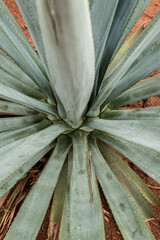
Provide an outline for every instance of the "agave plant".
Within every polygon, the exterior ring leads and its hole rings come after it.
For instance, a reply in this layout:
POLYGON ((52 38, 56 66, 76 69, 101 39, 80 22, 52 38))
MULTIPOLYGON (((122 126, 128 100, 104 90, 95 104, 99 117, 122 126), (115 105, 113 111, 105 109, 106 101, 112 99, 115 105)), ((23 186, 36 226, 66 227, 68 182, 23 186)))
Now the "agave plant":
POLYGON ((136 101, 160 94, 160 74, 143 80, 147 76, 160 67, 160 11, 156 15, 147 27, 142 26, 124 43, 127 36, 150 1, 146 0, 57 0, 16 0, 38 52, 33 49, 22 31, 2 0, 0 6, 0 69, 0 130, 0 198, 8 191, 49 151, 53 150, 38 179, 29 192, 4 239, 9 240, 31 240, 36 238, 53 195, 52 206, 50 216, 50 239, 54 239, 59 231, 59 240, 105 240, 104 219, 99 192, 98 181, 108 202, 124 239, 148 240, 155 239, 145 222, 155 216, 148 202, 154 205, 160 204, 158 200, 147 186, 122 158, 122 154, 158 183, 160 183, 159 167, 160 159, 160 107, 151 107, 139 109, 117 110, 121 107, 136 101))

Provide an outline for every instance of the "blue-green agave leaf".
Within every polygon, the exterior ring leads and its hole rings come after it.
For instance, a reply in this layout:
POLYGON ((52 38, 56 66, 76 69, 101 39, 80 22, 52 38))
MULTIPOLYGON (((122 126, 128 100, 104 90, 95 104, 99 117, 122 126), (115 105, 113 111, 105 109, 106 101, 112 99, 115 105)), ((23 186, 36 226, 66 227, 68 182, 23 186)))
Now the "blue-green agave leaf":
POLYGON ((55 188, 62 168, 68 152, 70 147, 70 142, 67 136, 61 136, 58 142, 54 151, 46 165, 40 176, 30 191, 13 223, 6 236, 5 240, 13 239, 20 240, 28 240, 35 239, 37 235, 48 207, 55 188))
POLYGON ((98 80, 99 70, 107 40, 108 38, 111 27, 114 17, 114 16, 119 0, 111 0, 113 1, 108 0, 96 1, 98 0, 94 1, 93 0, 90 11, 91 11, 91 15, 92 29, 94 41, 95 50, 96 66, 96 81, 94 86, 95 90, 95 95, 96 95, 98 80))
POLYGON ((33 115, 37 113, 36 111, 32 110, 32 109, 19 104, 6 101, 0 100, 0 115, 19 115, 23 116, 28 115, 33 115))
POLYGON ((22 82, 18 79, 9 74, 5 71, 0 68, 0 83, 2 83, 9 87, 14 89, 24 94, 34 98, 36 99, 40 99, 44 98, 44 95, 39 91, 38 91, 32 87, 29 86, 22 82))
POLYGON ((39 114, 37 115, 29 116, 13 117, 4 118, 0 118, 0 132, 3 132, 17 129, 25 127, 35 123, 40 122, 43 118, 39 114))
POLYGON ((106 78, 112 73, 115 68, 119 63, 122 58, 129 50, 135 42, 140 36, 141 34, 144 30, 144 23, 139 29, 135 31, 128 40, 126 40, 119 50, 116 55, 110 63, 107 69, 107 71, 105 75, 105 79, 106 78))
MULTIPOLYGON (((42 121, 31 125, 31 122, 30 125, 25 127, 14 130, 7 131, 3 132, 0 133, 0 148, 10 143, 18 140, 25 137, 30 135, 51 125, 51 122, 45 119, 46 120, 42 120, 42 121)), ((13 121, 14 123, 14 118, 13 121)), ((11 124, 12 126, 12 121, 11 124)))
POLYGON ((57 116, 57 113, 55 107, 53 105, 47 104, 43 102, 37 100, 21 93, 9 87, 4 84, 0 83, 0 98, 6 100, 13 102, 18 103, 25 106, 32 108, 32 109, 40 112, 57 116))
POLYGON ((153 77, 146 79, 145 79, 129 89, 129 90, 126 91, 109 103, 107 107, 111 109, 115 109, 128 104, 141 100, 146 99, 153 96, 160 95, 160 74, 158 74, 153 77))
POLYGON ((160 34, 156 37, 158 37, 158 39, 156 42, 154 38, 153 44, 149 45, 146 49, 131 66, 128 70, 127 72, 118 83, 104 103, 103 105, 105 105, 115 98, 128 89, 151 73, 156 70, 160 67, 160 34))
POLYGON ((129 68, 138 58, 141 55, 154 39, 156 37, 160 34, 160 30, 159 26, 160 22, 160 10, 156 15, 151 22, 143 32, 135 43, 131 48, 128 54, 126 55, 124 60, 121 65, 115 72, 115 73, 110 76, 107 82, 103 88, 95 99, 87 115, 90 116, 95 116, 97 115, 97 111, 100 107, 105 101, 110 94, 121 79, 125 74, 129 68))
POLYGON ((116 136, 117 139, 122 138, 129 141, 140 145, 145 148, 145 147, 158 151, 160 150, 159 147, 160 126, 160 120, 126 120, 112 120, 96 119, 92 119, 87 122, 86 121, 86 126, 108 133, 108 134, 116 136))
POLYGON ((155 218, 155 215, 152 209, 149 205, 147 201, 147 200, 157 205, 159 205, 160 203, 153 193, 149 188, 137 174, 123 161, 121 157, 114 152, 111 148, 107 147, 107 148, 104 146, 102 142, 97 144, 103 156, 107 162, 107 163, 119 181, 120 181, 124 188, 127 192, 127 194, 130 194, 137 207, 137 211, 139 211, 144 219, 144 220, 148 220, 152 218, 155 218))
MULTIPOLYGON (((90 97, 94 82, 95 70, 95 64, 94 49, 88 3, 86 0, 78 1, 72 0, 50 1, 50 5, 46 0, 37 1, 37 8, 42 35, 48 64, 50 80, 51 84, 62 104, 66 112, 67 118, 65 120, 69 122, 71 126, 78 127, 81 123, 81 118, 84 113, 87 104, 90 97)), ((59 112, 62 118, 64 117, 59 108, 59 112)))
POLYGON ((156 107, 138 108, 134 109, 116 110, 109 110, 109 109, 102 113, 100 117, 103 119, 121 120, 141 120, 139 119, 146 120, 156 120, 154 119, 160 120, 160 106, 154 106, 156 107))
POLYGON ((17 79, 21 81, 27 85, 35 89, 39 90, 38 87, 30 77, 15 63, 9 56, 4 53, 5 52, 0 51, 0 68, 1 68, 8 73, 17 79))
POLYGON ((22 176, 40 159, 38 156, 42 154, 44 149, 48 146, 62 133, 67 130, 67 127, 62 123, 57 123, 59 124, 52 125, 40 131, 37 130, 37 132, 32 134, 31 135, 13 142, 1 148, 0 149, 0 156, 1 168, 0 172, 1 196, 7 192, 20 178, 22 176), (15 176, 17 173, 17 179, 15 176))
POLYGON ((104 224, 102 212, 101 202, 99 198, 99 194, 93 168, 90 164, 90 153, 88 147, 87 134, 82 132, 77 132, 72 135, 73 143, 73 163, 71 179, 70 188, 70 240, 78 239, 80 240, 84 239, 88 240, 92 240, 93 238, 103 240, 105 239, 104 232, 104 224))
MULTIPOLYGON (((153 149, 142 146, 139 144, 126 140, 122 137, 116 137, 115 135, 111 135, 104 132, 96 131, 95 130, 93 135, 117 150, 130 160, 142 170, 149 176, 154 179, 154 180, 160 184, 159 168, 160 162, 160 152, 153 149)), ((152 204, 157 205, 157 200, 153 200, 156 198, 151 197, 153 198, 149 200, 152 204)))
POLYGON ((35 0, 26 0, 28 1, 22 0, 16 0, 16 2, 24 19, 29 31, 34 43, 39 54, 44 67, 45 67, 46 72, 48 72, 47 62, 46 60, 45 51, 42 38, 42 35, 39 24, 38 15, 36 4, 35 0))
POLYGON ((45 71, 40 59, 32 47, 21 29, 3 2, 2 0, 0 3, 0 45, 1 49, 7 53, 32 79, 41 89, 48 97, 49 93, 52 97, 52 92, 50 86, 50 85, 45 75, 45 71))
POLYGON ((108 65, 112 57, 112 60, 116 54, 124 41, 128 35, 142 13, 147 6, 149 4, 150 0, 119 0, 119 2, 114 18, 108 40, 106 44, 104 53, 103 54, 103 58, 101 62, 101 67, 99 77, 99 82, 101 83, 102 81, 108 65))
POLYGON ((129 195, 125 190, 122 185, 114 174, 107 162, 104 159, 95 143, 91 142, 90 146, 92 154, 92 158, 94 163, 95 168, 97 177, 99 181, 105 196, 109 204, 116 221, 122 233, 125 240, 133 240, 135 239, 140 240, 144 239, 148 240, 155 239, 151 232, 144 221, 143 217, 141 215, 137 210, 129 195))
POLYGON ((64 203, 62 216, 61 221, 59 235, 59 240, 64 240, 62 239, 69 240, 70 240, 70 187, 71 177, 73 161, 73 152, 71 149, 68 155, 68 162, 67 179, 67 187, 65 195, 65 199, 64 203))

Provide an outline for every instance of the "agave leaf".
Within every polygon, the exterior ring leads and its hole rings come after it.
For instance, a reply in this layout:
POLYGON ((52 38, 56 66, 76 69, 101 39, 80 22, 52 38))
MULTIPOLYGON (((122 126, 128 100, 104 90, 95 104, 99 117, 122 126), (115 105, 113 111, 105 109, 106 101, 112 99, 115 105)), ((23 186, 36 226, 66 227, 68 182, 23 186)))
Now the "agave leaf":
POLYGON ((116 54, 124 41, 128 35, 142 13, 147 6, 150 1, 151 0, 120 0, 118 5, 112 25, 111 29, 107 43, 105 47, 105 50, 103 54, 103 58, 101 63, 101 67, 99 77, 99 82, 101 83, 105 74, 108 65, 112 57, 112 60, 116 54))
POLYGON ((97 112, 97 109, 102 105, 118 83, 125 74, 129 68, 145 50, 150 44, 152 41, 160 32, 159 23, 160 25, 160 10, 156 15, 152 21, 143 32, 135 43, 130 50, 125 59, 122 63, 120 67, 118 69, 108 80, 106 84, 102 90, 101 90, 93 103, 91 108, 87 115, 90 116, 96 116, 97 112))
MULTIPOLYGON (((90 11, 91 11, 91 15, 92 29, 94 41, 95 51, 96 64, 96 68, 97 76, 99 73, 99 69, 100 65, 103 55, 105 47, 109 34, 114 17, 114 16, 119 0, 112 0, 114 1, 107 0, 104 0, 100 1, 95 1, 92 3, 90 11)), ((96 76, 96 81, 94 86, 95 90, 95 94, 96 96, 98 79, 96 76)))
POLYGON ((105 234, 107 230, 106 226, 105 225, 103 213, 102 209, 102 205, 99 192, 97 181, 95 169, 91 160, 91 159, 90 157, 90 162, 91 170, 90 168, 91 174, 90 172, 91 176, 92 188, 94 192, 93 193, 93 198, 95 202, 95 205, 97 205, 96 211, 98 212, 95 214, 99 215, 99 227, 101 230, 100 239, 105 239, 105 234), (100 210, 102 211, 99 211, 100 210))
POLYGON ((73 161, 73 152, 71 149, 68 155, 68 164, 67 181, 67 187, 65 195, 65 199, 63 209, 61 221, 60 228, 59 236, 59 240, 64 240, 62 239, 69 240, 70 240, 70 187, 71 177, 73 161))
POLYGON ((52 202, 52 206, 51 208, 49 224, 48 231, 48 240, 55 240, 58 233, 58 228, 60 224, 62 216, 63 209, 65 200, 65 197, 67 189, 67 175, 68 161, 66 160, 60 174, 55 190, 52 202))
POLYGON ((56 1, 51 1, 50 6, 48 1, 42 0, 41 1, 37 0, 37 8, 39 16, 39 20, 44 43, 46 55, 49 71, 51 84, 66 111, 68 122, 75 127, 81 124, 80 120, 90 97, 94 82, 95 67, 94 66, 95 62, 93 41, 91 27, 88 2, 85 0, 80 1, 68 0, 66 5, 66 0, 56 1))
POLYGON ((23 55, 21 55, 21 52, 15 52, 17 51, 16 47, 12 44, 12 42, 8 37, 5 32, 2 31, 2 29, 0 29, 0 48, 1 48, 23 69, 26 73, 35 83, 41 90, 46 96, 48 96, 47 92, 50 92, 51 87, 50 86, 49 82, 46 80, 48 87, 47 91, 41 81, 40 77, 38 77, 37 73, 34 72, 36 71, 31 71, 30 67, 27 65, 23 57, 23 55), (13 57, 16 56, 19 60, 20 61, 15 61, 17 60, 13 57))
MULTIPOLYGON (((105 132, 94 131, 93 136, 95 136, 112 147, 113 147, 129 159, 149 176, 154 179, 154 180, 160 184, 159 169, 160 159, 160 155, 159 151, 152 150, 151 148, 143 147, 139 144, 128 141, 122 138, 116 137, 116 136, 104 133, 105 132)), ((159 201, 152 194, 149 199, 150 202, 155 205, 159 204, 159 201)))
POLYGON ((146 79, 140 82, 119 96, 109 103, 108 107, 111 109, 115 109, 122 106, 141 100, 146 99, 153 96, 160 95, 160 74, 158 74, 153 77, 146 79))
POLYGON ((7 177, 0 180, 0 196, 3 196, 6 191, 10 190, 29 170, 43 157, 43 156, 55 146, 55 143, 51 143, 51 144, 46 146, 40 150, 34 154, 33 154, 31 158, 27 159, 29 160, 24 163, 25 162, 23 162, 17 166, 14 167, 10 175, 7 176, 7 177))
POLYGON ((9 56, 4 53, 5 52, 0 51, 0 66, 3 70, 19 80, 29 86, 33 88, 38 90, 38 88, 31 78, 29 78, 29 76, 14 62, 9 56))
POLYGON ((158 41, 155 42, 146 48, 142 55, 139 56, 139 57, 131 66, 128 70, 127 72, 118 83, 114 90, 112 92, 106 100, 103 105, 105 105, 115 98, 116 97, 128 89, 154 71, 160 67, 160 53, 159 55, 160 49, 160 33, 158 37, 159 38, 158 41))
POLYGON ((88 149, 87 134, 81 132, 77 132, 72 135, 73 143, 73 163, 71 179, 70 190, 70 239, 77 239, 81 240, 83 239, 90 240, 95 238, 96 239, 105 240, 104 231, 104 224, 102 212, 101 202, 99 196, 96 180, 92 166, 90 166, 90 157, 88 149))
POLYGON ((13 102, 18 103, 25 106, 29 107, 37 111, 39 111, 43 113, 54 115, 58 115, 57 114, 55 107, 51 105, 41 102, 35 99, 25 95, 3 84, 0 84, 0 98, 6 100, 13 102))
POLYGON ((155 106, 157 107, 138 108, 137 109, 119 110, 108 110, 104 112, 103 113, 100 117, 103 119, 121 120, 141 120, 139 119, 146 120, 160 120, 160 106, 155 106))
POLYGON ((7 8, 3 2, 1 0, 0 7, 0 47, 28 74, 47 96, 49 94, 52 96, 50 85, 47 79, 43 73, 44 69, 38 56, 35 52, 34 50, 31 46, 29 42, 20 28, 7 8))
MULTIPOLYGON (((158 56, 157 51, 159 52, 160 44, 160 32, 155 38, 154 37, 148 46, 147 46, 143 52, 130 67, 127 71, 125 75, 123 76, 121 80, 127 84, 126 78, 128 77, 135 72, 135 76, 137 78, 133 80, 135 81, 135 84, 138 78, 141 79, 148 75, 151 71, 152 72, 159 67, 160 64, 158 60, 158 56), (140 68, 142 72, 140 72, 139 68, 140 68), (148 65, 149 69, 147 69, 147 67, 148 65), (157 58, 157 62, 155 61, 157 58), (144 63, 144 67, 143 69, 143 65, 144 63), (150 65, 151 63, 151 67, 150 65)), ((123 62, 126 58, 132 48, 135 44, 135 42, 138 42, 141 35, 141 33, 138 38, 133 43, 128 50, 124 53, 120 59, 117 58, 117 55, 115 57, 113 60, 113 64, 115 62, 117 63, 112 67, 112 60, 111 63, 109 66, 111 65, 108 69, 105 76, 105 80, 103 80, 103 84, 102 84, 101 88, 104 87, 107 82, 109 77, 120 68, 123 62)), ((131 41, 134 36, 134 33, 127 42, 126 40, 126 43, 124 43, 117 54, 120 52, 124 50, 123 49, 129 40, 131 41)), ((117 83, 120 84, 120 82, 117 83)))
POLYGON ((44 45, 43 40, 38 18, 38 14, 36 5, 35 1, 31 0, 26 1, 24 0, 16 0, 17 5, 21 12, 29 31, 35 45, 40 56, 42 62, 43 62, 46 72, 48 72, 47 60, 46 59, 44 45))
POLYGON ((20 81, 16 78, 4 71, 5 70, 0 69, 0 74, 1 78, 0 79, 0 83, 2 83, 8 86, 9 87, 14 89, 24 94, 37 99, 41 99, 44 98, 43 94, 39 91, 38 91, 32 87, 27 86, 27 85, 20 81))
POLYGON ((63 213, 61 221, 60 230, 59 236, 59 240, 64 240, 62 239, 69 240, 70 240, 70 214, 69 210, 70 212, 70 204, 69 191, 67 191, 65 196, 65 200, 63 209, 63 213))
POLYGON ((59 139, 55 149, 52 155, 46 165, 40 176, 29 193, 28 197, 25 199, 24 203, 19 212, 5 238, 5 240, 13 239, 21 240, 23 239, 28 240, 35 239, 41 225, 46 212, 54 190, 59 177, 60 172, 70 147, 70 142, 67 136, 61 136, 59 139), (54 168, 54 174, 52 173, 54 168))
POLYGON ((18 175, 23 176, 26 172, 22 169, 26 167, 26 168, 32 164, 32 157, 33 159, 33 164, 31 167, 35 164, 34 159, 34 155, 36 160, 40 160, 36 158, 36 154, 41 154, 41 151, 50 144, 62 133, 68 129, 63 123, 57 123, 46 128, 31 135, 11 143, 8 145, 1 148, 0 149, 0 155, 1 169, 0 180, 2 185, 0 190, 4 192, 8 190, 8 188, 6 184, 3 185, 4 181, 8 182, 9 185, 9 181, 14 182, 12 186, 19 180, 19 177, 17 181, 14 175, 14 172, 17 172, 17 178, 19 176, 18 175), (18 173, 19 170, 19 174, 18 173))
POLYGON ((2 1, 0 4, 0 10, 2 25, 2 27, 4 23, 4 26, 8 26, 12 31, 11 31, 14 35, 17 34, 17 39, 19 39, 21 43, 28 53, 34 60, 39 67, 40 69, 44 71, 44 68, 42 63, 35 51, 32 47, 30 43, 24 33, 21 29, 17 22, 10 12, 6 6, 2 1))
POLYGON ((10 114, 17 115, 23 115, 21 116, 25 115, 23 116, 28 115, 32 115, 38 113, 30 108, 20 105, 19 104, 6 101, 0 100, 0 115, 3 114, 1 115, 7 114, 12 115, 10 114))
POLYGON ((38 113, 37 115, 29 116, 16 117, 0 118, 0 132, 8 131, 21 128, 28 126, 35 123, 39 122, 43 119, 38 113))
POLYGON ((90 119, 86 124, 86 126, 102 131, 103 131, 111 135, 114 135, 117 139, 122 138, 129 141, 142 146, 143 147, 147 147, 154 150, 159 151, 159 146, 160 126, 160 121, 158 120, 133 120, 135 121, 129 120, 113 120, 115 121, 110 120, 94 119, 90 119))
POLYGON ((0 148, 10 143, 18 140, 25 137, 30 135, 49 126, 50 124, 51 126, 51 122, 45 119, 46 120, 44 120, 40 122, 29 126, 14 130, 12 130, 0 133, 0 148))
POLYGON ((148 240, 155 239, 147 226, 144 222, 143 218, 142 217, 137 210, 130 197, 126 192, 121 184, 118 180, 101 154, 97 146, 93 143, 92 142, 90 146, 91 148, 92 156, 95 167, 97 177, 100 183, 103 190, 105 196, 111 208, 112 212, 119 227, 121 232, 122 232, 124 239, 129 240, 135 239, 139 240, 144 239, 148 240))
POLYGON ((138 38, 139 38, 141 34, 144 30, 144 23, 139 29, 135 31, 131 37, 123 44, 119 50, 116 55, 110 63, 107 69, 107 71, 105 75, 105 79, 106 78, 114 71, 112 70, 116 68, 122 58, 129 50, 133 45, 138 38))
MULTIPOLYGON (((117 84, 117 85, 108 98, 105 102, 109 102, 112 99, 119 95, 124 91, 135 84, 140 80, 144 78, 151 73, 160 67, 159 53, 160 49, 160 33, 155 37, 154 37, 147 47, 145 49, 141 55, 137 58, 129 68, 125 74, 122 78, 117 84)), ((121 67, 127 56, 132 48, 137 43, 134 43, 130 48, 114 67, 113 67, 108 75, 107 72, 105 78, 101 87, 102 89, 108 81, 108 78, 112 75, 116 74, 116 73, 121 67)), ((139 39, 137 39, 137 42, 139 42, 139 39)))
POLYGON ((144 220, 148 220, 152 218, 155 218, 155 215, 152 209, 145 198, 146 197, 147 198, 153 195, 151 191, 148 187, 137 174, 134 173, 134 172, 111 148, 106 148, 102 143, 100 144, 99 142, 98 146, 102 154, 108 165, 123 187, 130 196, 133 201, 139 212, 144 219, 144 220))
POLYGON ((110 1, 108 0, 103 0, 101 1, 95 1, 93 2, 90 10, 91 12, 91 17, 93 36, 94 40, 95 50, 96 66, 98 66, 102 57, 104 51, 105 45, 107 41, 109 33, 112 23, 117 6, 119 0, 110 1))

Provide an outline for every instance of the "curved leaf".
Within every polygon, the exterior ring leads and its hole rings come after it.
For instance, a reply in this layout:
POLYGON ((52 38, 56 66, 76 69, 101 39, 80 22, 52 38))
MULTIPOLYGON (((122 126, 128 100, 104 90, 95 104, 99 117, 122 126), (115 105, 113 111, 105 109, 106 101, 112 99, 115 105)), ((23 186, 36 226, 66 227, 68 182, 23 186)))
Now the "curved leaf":
POLYGON ((6 100, 13 102, 18 103, 25 106, 29 107, 35 110, 40 112, 57 116, 57 113, 55 107, 52 105, 47 104, 39 101, 35 99, 25 95, 3 84, 0 84, 0 98, 6 100))
POLYGON ((109 34, 114 17, 114 16, 119 0, 111 0, 113 1, 108 0, 104 0, 98 1, 97 0, 93 2, 90 9, 91 15, 92 30, 93 34, 95 50, 96 66, 96 74, 97 72, 96 80, 94 86, 95 96, 97 92, 97 90, 98 78, 100 65, 103 55, 105 47, 109 34))
POLYGON ((20 10, 23 17, 30 33, 34 43, 37 49, 40 56, 42 62, 43 62, 46 72, 48 72, 47 59, 46 61, 45 51, 43 43, 42 35, 39 24, 38 14, 36 5, 35 1, 31 0, 26 0, 28 1, 22 0, 16 0, 17 5, 20 10))
POLYGON ((51 156, 40 176, 29 193, 22 206, 19 212, 7 234, 5 240, 13 239, 22 240, 28 240, 35 239, 37 235, 48 207, 54 190, 59 177, 60 172, 64 163, 66 157, 70 147, 70 142, 66 136, 61 136, 52 155, 51 156), (52 173, 54 168, 54 174, 52 173))
POLYGON ((107 104, 108 103, 115 98, 138 82, 142 79, 144 78, 160 67, 160 33, 158 37, 159 38, 158 41, 155 42, 146 48, 146 49, 131 66, 128 70, 127 72, 118 83, 116 87, 115 88, 106 100, 103 105, 107 104))
POLYGON ((38 88, 31 78, 12 60, 9 56, 4 53, 5 52, 0 51, 0 67, 4 70, 11 75, 24 83, 29 86, 33 88, 38 90, 38 88))
POLYGON ((16 90, 24 94, 37 99, 41 99, 44 98, 43 94, 39 91, 38 91, 32 87, 30 87, 11 75, 5 72, 4 70, 0 69, 0 83, 7 85, 7 86, 16 90))
MULTIPOLYGON (((0 154, 1 170, 0 179, 2 183, 1 190, 6 191, 7 193, 8 188, 6 184, 3 185, 5 179, 6 182, 10 180, 11 177, 12 182, 16 183, 17 179, 16 181, 15 175, 12 179, 12 176, 16 170, 18 172, 20 169, 20 176, 24 175, 26 173, 23 169, 23 166, 28 166, 28 164, 31 164, 32 158, 38 154, 42 150, 51 143, 52 143, 55 138, 65 131, 68 130, 67 126, 62 123, 57 123, 46 128, 31 135, 11 143, 8 145, 1 148, 0 149, 0 154)), ((37 161, 39 160, 38 158, 37 161)))
POLYGON ((99 77, 99 82, 101 83, 105 74, 108 65, 110 61, 115 55, 130 32, 132 28, 135 24, 142 13, 147 6, 149 4, 150 0, 119 0, 119 2, 112 25, 111 29, 107 43, 105 47, 105 50, 103 54, 103 58, 101 63, 101 67, 99 77))
POLYGON ((30 108, 23 106, 19 104, 6 101, 0 100, 0 116, 2 113, 2 115, 6 114, 5 115, 7 114, 12 115, 10 114, 15 115, 23 115, 21 116, 25 115, 23 116, 28 115, 33 115, 37 113, 37 112, 33 110, 30 108))
POLYGON ((0 3, 0 8, 1 24, 3 27, 4 25, 7 30, 7 27, 10 28, 11 33, 18 39, 20 40, 20 45, 24 44, 23 45, 23 47, 26 52, 27 56, 29 54, 35 62, 40 69, 43 70, 44 68, 38 56, 35 51, 32 47, 24 33, 21 29, 17 22, 12 15, 9 10, 3 2, 0 3))
POLYGON ((68 155, 68 165, 67 182, 67 187, 65 195, 65 199, 63 209, 61 221, 60 228, 59 236, 59 240, 64 240, 62 239, 69 240, 70 240, 70 186, 71 176, 73 161, 73 152, 71 149, 68 155))
MULTIPOLYGON (((87 104, 90 97, 94 82, 95 66, 94 67, 95 62, 93 40, 92 36, 88 2, 85 0, 78 1, 72 0, 51 1, 51 4, 44 0, 37 0, 37 8, 39 16, 39 20, 44 43, 49 70, 51 84, 62 104, 66 112, 67 116, 67 120, 72 126, 76 127, 82 124, 80 120, 85 110, 87 104)), ((65 117, 60 112, 61 118, 65 117)))
POLYGON ((86 126, 102 131, 103 131, 111 135, 114 135, 117 139, 122 138, 129 141, 142 146, 142 147, 146 147, 154 150, 159 152, 159 147, 160 127, 160 121, 158 120, 133 120, 135 121, 129 120, 113 120, 115 121, 110 120, 94 119, 96 120, 92 119, 87 121, 89 122, 85 124, 87 125, 86 126))
MULTIPOLYGON (((160 162, 160 155, 159 151, 156 151, 150 148, 145 147, 133 142, 126 140, 122 137, 121 138, 114 136, 116 135, 111 135, 103 132, 95 131, 94 130, 93 135, 94 136, 95 136, 112 147, 113 147, 129 159, 149 176, 154 179, 154 180, 160 184, 159 168, 160 162)), ((149 200, 152 204, 156 205, 160 203, 152 196, 149 200)))
POLYGON ((32 116, 28 116, 16 117, 0 118, 0 132, 8 131, 21 128, 28 126, 35 123, 40 122, 43 118, 39 115, 34 115, 32 116))
POLYGON ((106 84, 103 89, 99 92, 98 96, 95 99, 87 115, 88 116, 92 117, 97 115, 97 111, 100 107, 106 100, 107 98, 121 79, 125 74, 129 68, 145 50, 150 44, 159 33, 160 35, 160 30, 159 26, 160 22, 160 10, 156 15, 151 22, 143 32, 135 43, 132 47, 129 52, 125 57, 125 58, 121 65, 114 74, 110 76, 106 84))
POLYGON ((68 161, 66 160, 60 174, 55 190, 53 198, 52 203, 50 214, 49 224, 48 231, 48 239, 50 240, 55 239, 58 232, 58 228, 61 222, 63 209, 64 208, 66 192, 67 190, 67 183, 68 165, 68 161))
POLYGON ((145 223, 142 217, 138 212, 135 206, 131 200, 129 195, 127 195, 127 194, 123 187, 114 174, 107 163, 104 159, 97 147, 94 143, 90 144, 92 155, 92 156, 95 167, 97 177, 100 183, 105 196, 110 206, 116 221, 122 233, 125 240, 133 240, 135 239, 140 240, 144 239, 148 240, 155 239, 152 234, 151 232, 145 223))
POLYGON ((1 49, 5 52, 24 70, 34 81, 41 89, 45 94, 47 97, 49 93, 51 97, 53 94, 51 90, 50 85, 46 77, 43 72, 44 72, 44 69, 39 58, 39 57, 31 46, 29 42, 10 12, 3 2, 2 0, 0 3, 0 36, 0 45, 1 49))
POLYGON ((10 143, 18 140, 25 137, 30 135, 49 126, 50 124, 51 126, 51 122, 47 120, 44 120, 40 122, 32 125, 29 125, 29 126, 14 130, 12 130, 5 132, 0 133, 0 147, 2 147, 10 143))
POLYGON ((132 36, 127 40, 123 44, 119 50, 116 55, 110 63, 107 69, 107 71, 105 75, 105 78, 109 78, 107 77, 109 76, 114 72, 112 71, 116 69, 114 68, 118 66, 121 61, 122 57, 126 54, 133 45, 138 38, 139 38, 141 34, 144 30, 144 23, 139 29, 135 31, 136 32, 132 34, 134 35, 130 35, 132 36))
POLYGON ((33 154, 31 158, 27 159, 29 160, 25 162, 23 162, 19 165, 18 166, 14 166, 11 173, 6 178, 2 178, 0 181, 0 196, 2 196, 8 191, 24 176, 39 160, 49 151, 55 146, 55 143, 53 143, 51 144, 46 146, 40 150, 34 154, 33 154))
POLYGON ((112 110, 110 111, 109 109, 104 112, 103 113, 100 117, 103 119, 121 120, 155 120, 160 120, 160 106, 157 106, 155 107, 139 108, 135 109, 117 110, 112 110))
POLYGON ((96 66, 100 63, 108 37, 109 33, 112 23, 118 2, 120 1, 118 0, 111 1, 107 0, 103 0, 99 2, 97 0, 92 3, 90 11, 91 11, 91 19, 93 35, 95 48, 96 62, 96 66))
POLYGON ((71 179, 70 190, 70 240, 78 239, 80 240, 84 239, 89 240, 96 239, 105 240, 104 231, 104 225, 102 213, 101 203, 97 186, 96 180, 92 166, 90 166, 90 156, 88 150, 87 136, 86 133, 81 132, 77 132, 72 135, 73 143, 73 163, 71 179))
POLYGON ((121 157, 114 152, 111 148, 107 148, 102 145, 102 143, 99 143, 98 146, 102 154, 110 168, 124 188, 126 190, 127 194, 130 194, 133 201, 135 201, 135 205, 137 206, 137 209, 144 218, 144 220, 148 220, 152 218, 155 218, 155 215, 152 209, 146 200, 153 201, 157 200, 157 205, 160 204, 160 203, 149 188, 137 174, 123 161, 121 157))
POLYGON ((119 96, 109 103, 108 108, 113 109, 115 109, 122 106, 141 100, 146 99, 153 96, 160 95, 160 74, 158 74, 153 77, 146 79, 140 82, 119 96))

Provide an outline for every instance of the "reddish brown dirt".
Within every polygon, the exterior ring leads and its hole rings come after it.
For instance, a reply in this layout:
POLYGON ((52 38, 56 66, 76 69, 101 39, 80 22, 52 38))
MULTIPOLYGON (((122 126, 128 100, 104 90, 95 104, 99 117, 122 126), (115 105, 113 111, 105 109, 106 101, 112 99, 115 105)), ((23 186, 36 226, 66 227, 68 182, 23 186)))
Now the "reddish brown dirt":
MULTIPOLYGON (((103 193, 101 193, 102 199, 102 204, 107 213, 106 218, 106 224, 108 231, 106 238, 106 240, 123 240, 123 238, 116 224, 108 204, 103 196, 103 193)), ((132 29, 131 34, 144 23, 147 25, 151 20, 156 13, 160 8, 160 0, 151 0, 151 1, 147 8, 138 21, 134 28, 132 29)), ((16 5, 15 0, 4 0, 5 3, 10 10, 17 21, 26 35, 33 47, 34 47, 32 40, 29 34, 26 26, 18 9, 16 5)), ((160 186, 135 166, 131 163, 129 163, 130 165, 136 172, 148 185, 157 197, 160 199, 160 186)), ((160 207, 153 207, 154 210, 157 216, 157 219, 152 221, 148 222, 148 225, 151 229, 156 239, 156 240, 160 240, 160 207)), ((147 107, 152 106, 156 106, 160 105, 160 96, 156 96, 158 97, 152 97, 148 99, 145 101, 140 101, 136 103, 132 104, 126 107, 128 108, 147 107)), ((37 240, 47 240, 47 228, 49 217, 49 210, 48 210, 40 231, 38 235, 37 240)), ((157 70, 156 72, 151 75, 152 76, 155 74, 160 73, 160 70, 157 70)))

